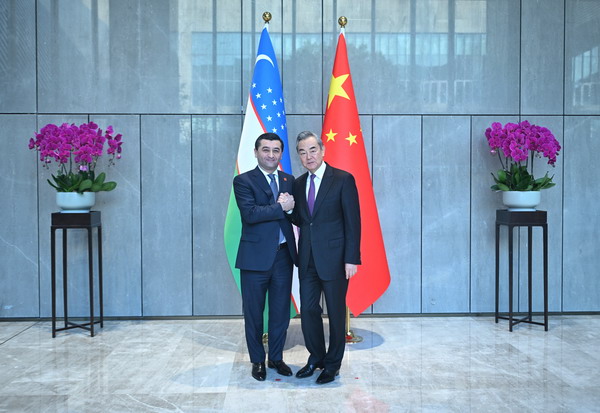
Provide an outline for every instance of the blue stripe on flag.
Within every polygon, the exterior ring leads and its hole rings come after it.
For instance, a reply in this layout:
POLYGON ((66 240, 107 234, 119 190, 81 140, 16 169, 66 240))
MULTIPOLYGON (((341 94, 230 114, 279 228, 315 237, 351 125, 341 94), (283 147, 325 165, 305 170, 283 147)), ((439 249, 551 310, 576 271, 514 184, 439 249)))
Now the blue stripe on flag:
POLYGON ((260 38, 255 66, 250 93, 250 97, 257 115, 265 129, 265 132, 269 132, 276 133, 284 141, 285 145, 281 163, 282 170, 288 173, 292 173, 288 138, 287 131, 286 115, 281 81, 275 54, 266 24, 260 38))

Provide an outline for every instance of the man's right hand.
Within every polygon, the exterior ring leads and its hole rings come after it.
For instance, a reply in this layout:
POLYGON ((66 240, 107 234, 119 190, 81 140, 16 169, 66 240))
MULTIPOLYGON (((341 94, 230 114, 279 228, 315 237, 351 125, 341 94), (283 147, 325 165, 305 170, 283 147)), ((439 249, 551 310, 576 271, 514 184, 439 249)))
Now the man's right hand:
POLYGON ((293 209, 295 205, 294 197, 288 193, 287 192, 285 193, 280 193, 277 202, 281 204, 282 207, 285 212, 289 211, 293 209))

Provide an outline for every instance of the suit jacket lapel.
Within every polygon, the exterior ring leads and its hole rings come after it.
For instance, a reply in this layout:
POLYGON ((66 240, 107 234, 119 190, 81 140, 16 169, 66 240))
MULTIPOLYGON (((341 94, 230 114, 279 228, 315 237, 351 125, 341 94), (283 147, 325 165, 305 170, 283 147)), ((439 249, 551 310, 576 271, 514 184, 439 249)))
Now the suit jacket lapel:
POLYGON ((308 206, 306 196, 306 184, 307 180, 308 172, 302 175, 296 179, 296 185, 303 189, 301 193, 303 195, 298 197, 298 199, 294 199, 300 212, 305 212, 306 216, 310 219, 310 214, 308 210, 308 206))
POLYGON ((279 192, 281 193, 285 192, 292 193, 292 189, 289 182, 285 176, 283 175, 281 171, 278 171, 279 192))
MULTIPOLYGON (((266 195, 272 198, 273 196, 270 186, 267 182, 267 181, 264 175, 257 165, 257 167, 253 170, 252 169, 252 174, 251 174, 254 181, 258 186, 258 187, 266 193, 266 195)), ((274 202, 277 200, 273 200, 274 202)))
POLYGON ((316 199, 315 198, 315 203, 312 216, 314 217, 316 214, 320 205, 322 204, 323 200, 326 196, 333 182, 333 170, 331 166, 327 164, 323 177, 321 184, 320 184, 316 199))

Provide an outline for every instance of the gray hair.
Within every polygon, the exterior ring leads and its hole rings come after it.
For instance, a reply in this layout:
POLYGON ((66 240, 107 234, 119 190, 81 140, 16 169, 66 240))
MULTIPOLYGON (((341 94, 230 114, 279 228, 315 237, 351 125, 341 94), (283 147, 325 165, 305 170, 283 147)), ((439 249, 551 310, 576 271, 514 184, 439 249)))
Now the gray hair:
POLYGON ((298 147, 300 142, 308 138, 313 137, 315 138, 320 148, 323 149, 323 142, 321 138, 314 133, 310 131, 303 131, 298 134, 296 141, 296 149, 298 152, 298 147))

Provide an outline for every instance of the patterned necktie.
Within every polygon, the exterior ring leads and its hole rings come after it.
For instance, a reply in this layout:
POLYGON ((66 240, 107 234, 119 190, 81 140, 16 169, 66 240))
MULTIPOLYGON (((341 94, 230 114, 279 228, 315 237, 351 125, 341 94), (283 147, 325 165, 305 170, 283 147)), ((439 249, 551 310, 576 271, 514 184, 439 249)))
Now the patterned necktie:
POLYGON ((269 174, 268 173, 268 177, 270 178, 270 185, 273 195, 273 196, 276 203, 278 196, 279 192, 278 188, 277 183, 275 180, 275 177, 273 173, 269 174))
POLYGON ((310 178, 310 182, 308 194, 308 198, 307 199, 309 211, 312 217, 314 207, 315 199, 315 188, 314 179, 316 175, 315 174, 311 174, 310 178))
MULTIPOLYGON (((276 180, 275 179, 275 175, 273 174, 267 174, 270 179, 270 186, 273 193, 273 196, 276 203, 278 198, 279 192, 276 180)), ((280 228, 279 235, 279 242, 280 244, 286 242, 285 236, 284 235, 280 228)))

